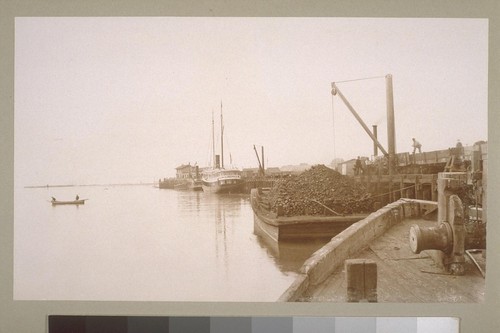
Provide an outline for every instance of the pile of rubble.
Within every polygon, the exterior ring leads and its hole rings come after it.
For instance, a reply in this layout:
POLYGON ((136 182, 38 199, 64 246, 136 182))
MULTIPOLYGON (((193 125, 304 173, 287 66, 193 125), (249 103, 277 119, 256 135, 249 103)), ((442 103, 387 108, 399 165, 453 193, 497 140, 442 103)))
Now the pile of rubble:
POLYGON ((362 184, 356 183, 351 179, 323 165, 316 165, 296 176, 292 176, 281 179, 274 184, 270 191, 268 196, 271 210, 281 216, 316 215, 344 215, 356 213, 368 212, 372 211, 373 205, 370 195, 362 184))

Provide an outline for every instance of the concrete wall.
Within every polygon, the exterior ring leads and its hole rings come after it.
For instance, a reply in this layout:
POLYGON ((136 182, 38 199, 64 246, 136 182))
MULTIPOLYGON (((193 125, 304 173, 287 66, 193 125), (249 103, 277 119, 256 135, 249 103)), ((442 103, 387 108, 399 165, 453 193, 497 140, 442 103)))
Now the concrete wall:
POLYGON ((285 302, 298 300, 311 285, 316 285, 321 283, 339 267, 343 265, 345 260, 354 256, 364 248, 372 241, 383 234, 395 224, 400 222, 405 218, 417 217, 422 215, 430 207, 437 205, 437 203, 429 201, 409 199, 401 199, 393 203, 389 204, 360 221, 354 224, 336 236, 327 244, 312 255, 301 267, 299 276, 278 300, 285 302))

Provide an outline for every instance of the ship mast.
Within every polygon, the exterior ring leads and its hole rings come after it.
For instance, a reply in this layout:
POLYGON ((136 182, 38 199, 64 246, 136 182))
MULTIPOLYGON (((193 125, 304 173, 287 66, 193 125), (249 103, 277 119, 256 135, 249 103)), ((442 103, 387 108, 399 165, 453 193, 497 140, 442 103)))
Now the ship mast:
POLYGON ((221 103, 221 138, 221 169, 225 168, 224 167, 224 157, 223 134, 224 129, 223 124, 222 106, 222 100, 221 103))
POLYGON ((216 166, 216 160, 215 143, 214 126, 214 113, 212 109, 212 152, 213 154, 212 159, 212 165, 214 169, 216 166))

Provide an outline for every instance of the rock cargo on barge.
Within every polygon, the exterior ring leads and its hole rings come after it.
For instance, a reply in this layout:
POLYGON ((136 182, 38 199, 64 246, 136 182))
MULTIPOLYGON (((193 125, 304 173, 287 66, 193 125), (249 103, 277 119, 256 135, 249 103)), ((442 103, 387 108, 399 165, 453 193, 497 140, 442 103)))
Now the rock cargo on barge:
POLYGON ((330 239, 354 223, 366 217, 371 210, 372 204, 363 186, 352 181, 337 172, 322 165, 317 165, 299 175, 277 180, 271 188, 263 189, 252 189, 250 196, 251 203, 254 215, 254 228, 256 233, 272 239, 277 242, 282 241, 292 241, 316 239, 330 239))

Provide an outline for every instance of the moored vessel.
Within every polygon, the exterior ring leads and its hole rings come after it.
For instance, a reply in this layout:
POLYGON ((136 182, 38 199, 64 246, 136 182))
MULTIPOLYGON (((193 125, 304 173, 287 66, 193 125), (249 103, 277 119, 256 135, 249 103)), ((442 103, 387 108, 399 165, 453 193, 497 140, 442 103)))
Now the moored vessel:
POLYGON ((243 183, 240 170, 231 168, 227 169, 221 168, 213 168, 204 172, 202 179, 202 186, 204 192, 213 193, 236 193, 241 192, 243 183))
POLYGON ((79 199, 77 200, 64 201, 56 200, 52 200, 51 203, 53 206, 58 205, 81 205, 86 203, 84 202, 88 199, 79 199))
POLYGON ((242 191, 244 183, 241 177, 241 170, 233 166, 226 168, 224 165, 224 138, 222 108, 222 102, 221 105, 221 114, 220 121, 221 135, 220 139, 221 147, 221 154, 216 156, 215 151, 214 122, 212 115, 212 141, 213 161, 213 166, 204 170, 201 178, 203 191, 210 193, 238 193, 242 191))
POLYGON ((276 242, 285 241, 295 241, 315 239, 330 239, 361 219, 365 218, 368 214, 356 214, 329 216, 302 215, 294 216, 278 216, 278 214, 270 210, 267 195, 268 189, 252 189, 250 196, 251 203, 254 215, 254 229, 255 233, 271 239, 276 242))

